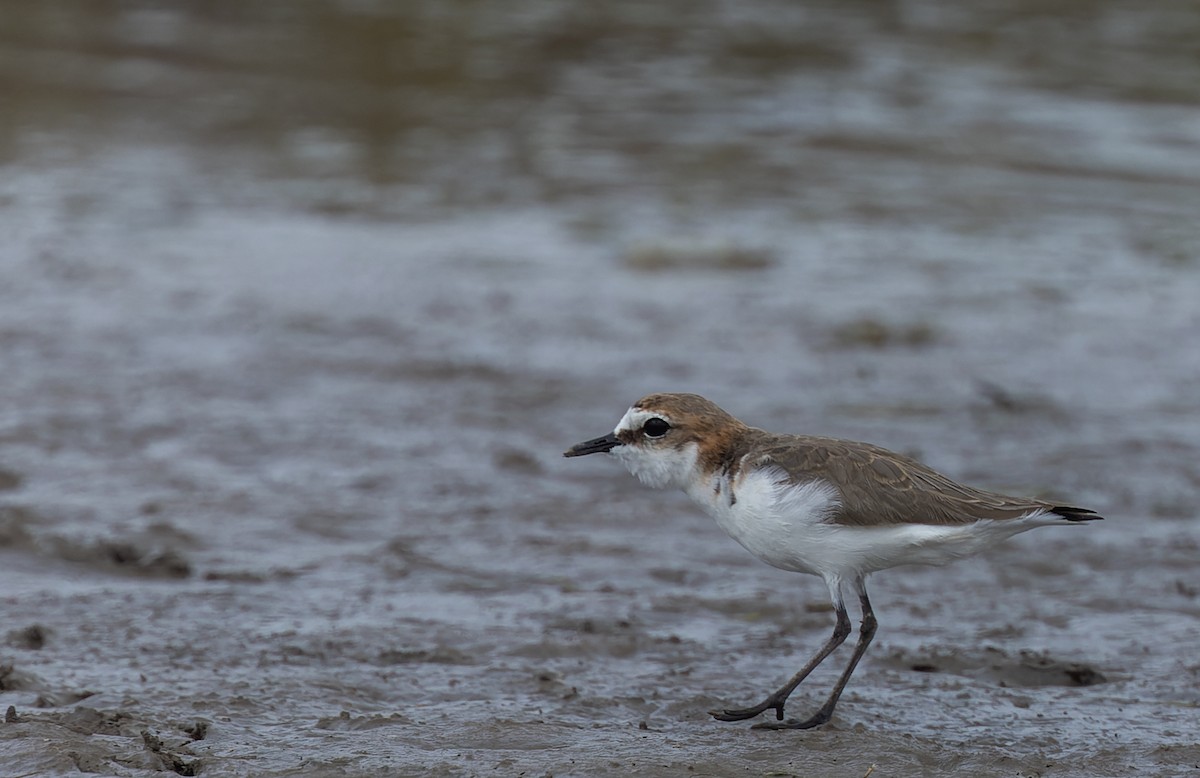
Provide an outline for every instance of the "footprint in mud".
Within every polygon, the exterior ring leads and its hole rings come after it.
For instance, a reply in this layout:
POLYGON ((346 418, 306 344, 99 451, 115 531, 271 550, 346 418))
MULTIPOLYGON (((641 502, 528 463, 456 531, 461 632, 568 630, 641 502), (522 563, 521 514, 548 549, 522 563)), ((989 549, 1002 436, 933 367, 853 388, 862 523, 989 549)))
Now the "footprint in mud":
POLYGON ((1098 670, 1084 663, 1060 660, 1032 651, 1021 651, 1016 657, 996 648, 989 647, 979 650, 956 652, 933 652, 925 654, 910 654, 901 650, 884 660, 894 667, 928 673, 947 673, 992 682, 1005 687, 1089 686, 1107 682, 1107 678, 1098 670))

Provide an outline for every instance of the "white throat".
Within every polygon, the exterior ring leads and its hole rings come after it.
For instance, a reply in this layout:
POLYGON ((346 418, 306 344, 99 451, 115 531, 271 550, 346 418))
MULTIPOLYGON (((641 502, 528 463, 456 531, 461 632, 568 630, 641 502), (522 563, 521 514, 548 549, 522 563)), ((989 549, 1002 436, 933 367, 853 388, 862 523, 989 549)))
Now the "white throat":
POLYGON ((648 450, 642 446, 625 444, 615 447, 611 453, 635 476, 643 483, 654 488, 664 488, 669 487, 686 488, 693 479, 693 473, 699 454, 699 445, 691 441, 680 448, 669 448, 657 450, 648 450))
MULTIPOLYGON (((654 488, 664 488, 669 487, 686 488, 694 479, 694 471, 699 455, 699 445, 692 441, 680 447, 655 446, 649 441, 638 441, 634 443, 616 446, 611 452, 627 469, 643 483, 654 488)), ((667 418, 662 414, 631 407, 615 428, 614 433, 634 431, 638 436, 644 423, 651 418, 667 418)))

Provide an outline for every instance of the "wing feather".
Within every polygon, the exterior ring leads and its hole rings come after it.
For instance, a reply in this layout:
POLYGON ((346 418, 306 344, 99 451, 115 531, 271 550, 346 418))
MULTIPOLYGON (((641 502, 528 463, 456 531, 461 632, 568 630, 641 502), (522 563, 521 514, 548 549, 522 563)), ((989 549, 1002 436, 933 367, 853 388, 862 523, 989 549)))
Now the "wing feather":
POLYGON ((840 492, 842 508, 831 516, 831 522, 849 526, 871 526, 910 523, 934 525, 962 525, 985 519, 1012 520, 1041 510, 1074 522, 1101 518, 1093 512, 1034 499, 1013 497, 962 485, 915 460, 870 444, 808 436, 772 436, 773 440, 756 460, 755 465, 773 464, 783 470, 793 483, 804 483, 819 478, 832 483, 840 492))

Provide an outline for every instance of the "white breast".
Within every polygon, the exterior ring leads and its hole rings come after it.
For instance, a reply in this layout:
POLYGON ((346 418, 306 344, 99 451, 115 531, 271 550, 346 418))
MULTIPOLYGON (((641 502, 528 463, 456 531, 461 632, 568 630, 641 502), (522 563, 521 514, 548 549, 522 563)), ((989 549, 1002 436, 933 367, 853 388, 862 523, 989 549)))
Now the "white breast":
POLYGON ((732 485, 724 475, 715 475, 706 482, 694 482, 686 490, 690 497, 715 519, 719 526, 750 552, 768 564, 785 570, 821 574, 826 566, 823 559, 831 531, 836 532, 836 528, 825 520, 839 507, 839 493, 833 485, 820 479, 797 485, 789 483, 785 472, 776 467, 744 470, 732 485))

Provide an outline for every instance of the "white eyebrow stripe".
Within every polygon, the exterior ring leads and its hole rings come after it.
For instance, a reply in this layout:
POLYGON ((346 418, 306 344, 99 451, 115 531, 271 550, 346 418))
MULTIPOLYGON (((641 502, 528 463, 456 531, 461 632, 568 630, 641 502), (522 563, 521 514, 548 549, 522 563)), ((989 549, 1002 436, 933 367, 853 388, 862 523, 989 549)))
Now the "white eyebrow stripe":
POLYGON ((622 418, 614 430, 614 435, 624 431, 640 430, 648 419, 656 418, 660 418, 666 421, 670 424, 671 420, 667 415, 657 411, 642 409, 631 407, 622 418))

